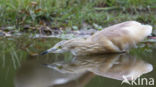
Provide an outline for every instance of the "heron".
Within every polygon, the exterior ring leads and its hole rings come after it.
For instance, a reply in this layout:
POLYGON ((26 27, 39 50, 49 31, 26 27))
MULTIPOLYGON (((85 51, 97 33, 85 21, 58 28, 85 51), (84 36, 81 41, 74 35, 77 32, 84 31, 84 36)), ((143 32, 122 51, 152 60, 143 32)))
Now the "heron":
POLYGON ((61 53, 69 51, 70 52, 74 55, 77 56, 82 55, 86 55, 102 53, 121 53, 126 52, 131 48, 137 47, 137 43, 141 42, 142 41, 147 37, 151 35, 152 31, 152 26, 150 25, 141 24, 140 22, 134 21, 127 21, 125 22, 119 23, 105 28, 100 31, 98 31, 94 34, 93 35, 86 38, 75 38, 67 40, 64 40, 59 42, 51 48, 41 53, 41 55, 43 55, 49 53, 61 53))

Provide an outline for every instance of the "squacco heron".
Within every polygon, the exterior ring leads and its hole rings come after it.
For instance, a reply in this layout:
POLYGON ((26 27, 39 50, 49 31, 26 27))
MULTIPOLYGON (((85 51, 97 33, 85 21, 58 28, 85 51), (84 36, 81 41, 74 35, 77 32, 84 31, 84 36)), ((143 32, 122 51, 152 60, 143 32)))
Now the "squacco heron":
POLYGON ((128 51, 130 48, 135 47, 137 43, 143 41, 147 36, 151 35, 152 31, 152 26, 148 25, 145 25, 135 21, 128 21, 124 22, 117 24, 111 26, 103 29, 103 30, 97 32, 91 36, 87 38, 76 38, 68 40, 61 41, 59 42, 54 46, 46 51, 40 54, 46 54, 51 52, 54 53, 61 53, 69 51, 73 53, 72 54, 77 56, 80 55, 87 55, 101 53, 120 53, 128 51))

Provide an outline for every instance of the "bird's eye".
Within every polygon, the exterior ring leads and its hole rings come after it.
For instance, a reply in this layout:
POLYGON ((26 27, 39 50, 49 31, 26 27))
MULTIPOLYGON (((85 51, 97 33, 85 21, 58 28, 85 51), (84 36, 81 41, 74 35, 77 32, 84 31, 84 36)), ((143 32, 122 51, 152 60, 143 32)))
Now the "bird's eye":
POLYGON ((58 49, 62 49, 61 45, 60 47, 59 45, 58 49))

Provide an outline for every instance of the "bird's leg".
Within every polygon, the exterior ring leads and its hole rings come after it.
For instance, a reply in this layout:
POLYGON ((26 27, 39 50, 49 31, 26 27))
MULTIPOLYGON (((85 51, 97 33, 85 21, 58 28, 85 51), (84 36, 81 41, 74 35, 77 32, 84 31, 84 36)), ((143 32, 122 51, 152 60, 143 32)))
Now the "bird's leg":
POLYGON ((115 45, 110 41, 106 41, 105 44, 104 42, 106 50, 109 50, 113 52, 121 52, 121 50, 115 45))

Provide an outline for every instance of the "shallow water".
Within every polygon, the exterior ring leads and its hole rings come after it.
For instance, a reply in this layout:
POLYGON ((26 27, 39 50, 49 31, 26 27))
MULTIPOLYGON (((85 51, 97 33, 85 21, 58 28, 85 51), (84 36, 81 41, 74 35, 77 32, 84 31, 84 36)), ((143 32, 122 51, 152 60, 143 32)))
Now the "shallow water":
POLYGON ((155 44, 146 44, 144 47, 135 49, 126 54, 116 54, 87 56, 79 57, 75 57, 71 54, 70 53, 58 54, 50 54, 43 56, 36 56, 34 55, 52 46, 60 40, 56 39, 32 39, 23 39, 20 38, 16 39, 9 39, 3 42, 11 44, 7 45, 1 42, 1 49, 0 54, 1 52, 0 61, 0 87, 105 87, 103 86, 110 87, 132 87, 132 86, 132 84, 127 84, 125 83, 121 84, 123 79, 126 77, 129 80, 133 79, 131 77, 136 80, 136 82, 133 86, 141 87, 145 86, 146 87, 155 86, 156 72, 155 67, 156 69, 155 55, 156 57, 156 49, 155 44), (141 82, 143 78, 147 80, 142 82, 141 82), (153 84, 152 82, 152 78, 154 82, 153 84), (140 79, 140 83, 139 85, 139 81, 140 79))

